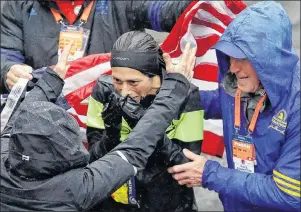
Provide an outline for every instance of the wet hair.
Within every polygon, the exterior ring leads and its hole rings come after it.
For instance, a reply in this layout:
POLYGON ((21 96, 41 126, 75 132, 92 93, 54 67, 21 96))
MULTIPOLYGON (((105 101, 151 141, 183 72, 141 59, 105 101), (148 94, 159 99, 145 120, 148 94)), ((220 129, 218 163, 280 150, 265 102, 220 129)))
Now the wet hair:
MULTIPOLYGON (((163 59, 163 52, 158 44, 152 36, 148 33, 141 31, 131 31, 126 33, 125 33, 119 37, 113 46, 112 51, 125 51, 146 52, 157 52, 158 54, 159 67, 161 68, 161 71, 159 71, 161 77, 163 69, 165 72, 165 63, 163 59)), ((153 76, 148 76, 151 77, 153 76)))
POLYGON ((131 31, 126 33, 125 33, 118 38, 113 47, 113 50, 118 51, 125 51, 132 50, 144 52, 157 52, 159 47, 157 43, 151 35, 145 32, 141 31, 131 31))

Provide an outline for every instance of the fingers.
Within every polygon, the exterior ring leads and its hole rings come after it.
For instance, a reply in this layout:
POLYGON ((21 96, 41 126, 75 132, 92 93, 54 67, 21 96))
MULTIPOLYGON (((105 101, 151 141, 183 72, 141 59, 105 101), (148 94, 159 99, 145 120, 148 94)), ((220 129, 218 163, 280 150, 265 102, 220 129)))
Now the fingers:
POLYGON ((190 188, 194 187, 198 187, 202 186, 201 182, 197 184, 186 184, 187 187, 190 188))
POLYGON ((9 89, 10 89, 15 85, 13 84, 17 83, 9 79, 7 79, 6 82, 9 89))
POLYGON ((174 179, 180 182, 181 181, 188 181, 190 178, 190 174, 192 174, 188 171, 184 172, 182 172, 174 174, 172 176, 174 179))
POLYGON ((192 48, 189 55, 188 56, 187 61, 188 65, 188 69, 189 69, 191 70, 194 65, 193 61, 194 62, 197 49, 197 47, 193 47, 195 48, 192 48))
POLYGON ((32 72, 32 68, 31 67, 26 65, 21 65, 17 64, 12 66, 6 76, 7 77, 6 82, 9 88, 12 88, 14 84, 18 81, 19 78, 24 78, 30 80, 32 79, 32 75, 30 73, 32 72))
POLYGON ((193 70, 195 62, 196 46, 195 48, 191 48, 191 44, 189 43, 188 42, 185 46, 185 48, 179 65, 181 73, 182 73, 190 82, 193 76, 193 70))
POLYGON ((201 186, 201 180, 202 182, 201 178, 196 178, 192 179, 185 179, 178 181, 178 184, 183 185, 187 185, 188 188, 188 186, 191 187, 196 187, 201 186))
POLYGON ((31 67, 27 65, 22 66, 24 67, 24 71, 27 73, 31 73, 33 71, 32 67, 31 67))
POLYGON ((193 71, 195 64, 196 58, 195 56, 197 49, 196 47, 192 48, 191 49, 191 44, 188 42, 185 46, 183 53, 180 60, 179 64, 175 65, 172 62, 172 60, 169 54, 165 53, 163 54, 163 58, 166 64, 166 71, 170 73, 173 72, 180 73, 186 77, 189 81, 192 79, 193 75, 193 71))
POLYGON ((171 173, 176 173, 183 172, 188 170, 193 169, 194 165, 194 163, 193 162, 189 162, 181 165, 176 165, 170 168, 168 168, 168 172, 171 173))
POLYGON ((196 55, 193 60, 191 70, 191 75, 193 79, 194 74, 194 70, 196 63, 196 55))
POLYGON ((164 53, 163 56, 163 58, 166 64, 166 71, 169 73, 174 72, 174 67, 172 63, 172 60, 169 54, 168 53, 164 53))
POLYGON ((70 65, 66 63, 68 63, 68 58, 70 54, 72 46, 74 42, 75 41, 70 41, 70 43, 66 46, 64 47, 63 52, 58 63, 57 64, 54 68, 54 71, 63 79, 64 79, 68 69, 69 69, 70 65))
POLYGON ((191 50, 190 46, 192 45, 188 42, 189 43, 186 43, 183 54, 181 59, 180 66, 180 70, 185 73, 182 73, 185 75, 187 72, 187 61, 190 55, 191 50))
POLYGON ((67 44, 64 48, 59 62, 67 63, 68 62, 68 58, 70 54, 72 47, 72 46, 74 42, 75 41, 71 40, 68 45, 67 44))
POLYGON ((68 64, 65 69, 68 70, 69 69, 71 65, 69 64, 68 64))
POLYGON ((195 66, 196 58, 195 53, 196 55, 197 48, 195 47, 192 49, 187 62, 188 63, 187 67, 188 65, 188 69, 191 79, 193 78, 193 73, 194 73, 193 71, 195 66))
POLYGON ((175 174, 172 177, 176 180, 177 180, 180 185, 185 185, 200 186, 202 181, 202 174, 193 172, 194 171, 185 171, 187 172, 183 172, 175 174))
POLYGON ((187 43, 184 50, 182 59, 181 60, 180 64, 181 70, 185 73, 183 73, 187 78, 190 81, 192 79, 193 73, 191 69, 193 61, 194 56, 195 57, 196 50, 195 48, 191 48, 191 44, 189 43, 187 43))
POLYGON ((183 185, 185 185, 190 184, 188 185, 192 184, 192 183, 190 179, 186 179, 178 181, 178 184, 183 185))
MULTIPOLYGON (((32 75, 30 73, 32 72, 32 68, 30 66, 24 65, 13 65, 10 70, 8 74, 7 73, 8 77, 12 77, 12 78, 16 77, 17 78, 21 78, 19 77, 24 78, 30 80, 32 79, 32 75)), ((14 81, 16 80, 10 79, 14 81)))
POLYGON ((30 80, 32 79, 32 75, 27 72, 21 72, 18 74, 19 78, 24 78, 30 80))
POLYGON ((16 76, 18 75, 13 72, 11 71, 10 70, 7 74, 7 80, 9 80, 13 83, 16 83, 18 81, 19 77, 20 76, 16 76))
POLYGON ((183 152, 185 156, 189 159, 193 161, 197 159, 198 157, 199 156, 195 154, 187 149, 183 149, 183 152))

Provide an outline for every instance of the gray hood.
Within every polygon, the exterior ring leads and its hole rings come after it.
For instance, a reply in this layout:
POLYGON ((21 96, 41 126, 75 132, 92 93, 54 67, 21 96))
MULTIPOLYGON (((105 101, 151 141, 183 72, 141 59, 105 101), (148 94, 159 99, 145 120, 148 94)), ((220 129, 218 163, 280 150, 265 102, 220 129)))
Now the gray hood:
POLYGON ((18 116, 12 127, 11 136, 9 146, 9 156, 10 170, 18 175, 28 178, 39 179, 46 179, 74 168, 87 166, 90 156, 83 144, 79 132, 79 126, 73 117, 69 115, 66 111, 52 103, 46 102, 32 102, 34 103, 22 104, 18 116))

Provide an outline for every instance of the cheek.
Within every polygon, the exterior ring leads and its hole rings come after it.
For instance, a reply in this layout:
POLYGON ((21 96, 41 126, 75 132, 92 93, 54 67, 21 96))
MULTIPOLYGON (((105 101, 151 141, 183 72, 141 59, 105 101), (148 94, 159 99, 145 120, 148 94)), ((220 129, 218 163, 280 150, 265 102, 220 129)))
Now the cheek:
POLYGON ((251 82, 254 86, 258 86, 259 84, 259 80, 257 76, 258 75, 253 75, 251 78, 251 82))
POLYGON ((141 83, 137 86, 133 88, 133 91, 139 95, 140 96, 145 96, 151 91, 151 87, 149 83, 147 82, 143 83, 141 83))
POLYGON ((246 68, 247 74, 248 75, 253 79, 258 79, 256 72, 252 66, 251 64, 246 68))
POLYGON ((145 96, 145 93, 147 93, 145 86, 141 85, 143 86, 136 86, 132 88, 132 91, 139 95, 140 96, 145 96))
POLYGON ((116 90, 120 93, 122 88, 123 87, 119 84, 115 83, 113 83, 116 90))
POLYGON ((249 90, 247 91, 249 92, 255 89, 256 91, 257 86, 258 88, 259 82, 255 79, 257 78, 249 78, 249 79, 245 81, 242 83, 241 82, 241 87, 242 85, 245 89, 249 90))

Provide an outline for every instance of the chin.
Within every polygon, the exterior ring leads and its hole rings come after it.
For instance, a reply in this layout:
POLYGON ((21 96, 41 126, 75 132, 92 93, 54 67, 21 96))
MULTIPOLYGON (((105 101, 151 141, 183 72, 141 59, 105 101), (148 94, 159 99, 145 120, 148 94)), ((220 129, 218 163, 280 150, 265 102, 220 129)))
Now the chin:
POLYGON ((242 86, 238 86, 238 87, 242 92, 247 93, 255 93, 254 89, 248 87, 242 86))
POLYGON ((259 89, 257 88, 258 89, 255 88, 253 89, 240 89, 245 93, 254 93, 259 89))

